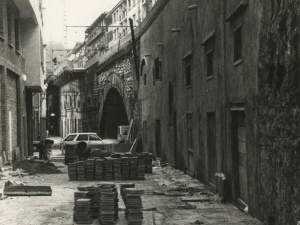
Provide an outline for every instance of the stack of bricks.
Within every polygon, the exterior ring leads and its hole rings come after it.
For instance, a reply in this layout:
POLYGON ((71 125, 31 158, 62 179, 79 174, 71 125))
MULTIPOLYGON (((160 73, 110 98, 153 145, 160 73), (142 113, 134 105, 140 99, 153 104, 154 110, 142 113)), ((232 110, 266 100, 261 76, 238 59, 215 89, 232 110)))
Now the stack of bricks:
POLYGON ((102 180, 103 180, 103 166, 104 160, 100 158, 94 158, 95 162, 95 180, 99 181, 102 180))
POLYGON ((89 199, 91 200, 91 208, 90 213, 91 211, 91 217, 94 219, 98 218, 98 208, 99 204, 98 201, 98 197, 96 189, 95 190, 94 186, 90 186, 86 187, 78 187, 78 189, 79 191, 88 192, 89 199))
POLYGON ((97 188, 100 200, 99 211, 99 218, 100 224, 110 225, 111 224, 115 224, 116 220, 119 218, 118 215, 118 200, 119 202, 117 188, 115 184, 116 183, 109 183, 107 182, 105 183, 98 184, 97 188))
POLYGON ((77 175, 77 179, 80 181, 82 181, 86 180, 85 173, 85 162, 83 161, 77 161, 76 164, 77 175))
POLYGON ((79 224, 91 224, 93 221, 91 215, 91 200, 88 191, 80 191, 74 193, 74 198, 75 204, 73 216, 73 221, 79 224))
POLYGON ((113 180, 113 167, 114 159, 110 157, 105 157, 104 160, 104 179, 107 180, 113 180))
POLYGON ((126 209, 125 210, 125 215, 129 225, 142 225, 143 219, 143 210, 142 212, 143 207, 141 197, 144 192, 145 191, 135 188, 124 188, 125 201, 124 201, 126 209))
POLYGON ((138 179, 140 180, 144 180, 145 178, 145 169, 146 171, 145 162, 145 158, 146 158, 144 154, 139 154, 137 155, 138 167, 138 179))
POLYGON ((95 167, 95 160, 93 159, 88 159, 86 162, 86 180, 87 180, 91 181, 95 179, 94 177, 95 167))
POLYGON ((129 163, 130 161, 130 180, 137 180, 138 178, 138 158, 133 156, 133 157, 128 158, 130 159, 129 163))
POLYGON ((122 180, 128 180, 129 178, 130 173, 129 158, 127 157, 122 157, 121 160, 121 174, 122 180))

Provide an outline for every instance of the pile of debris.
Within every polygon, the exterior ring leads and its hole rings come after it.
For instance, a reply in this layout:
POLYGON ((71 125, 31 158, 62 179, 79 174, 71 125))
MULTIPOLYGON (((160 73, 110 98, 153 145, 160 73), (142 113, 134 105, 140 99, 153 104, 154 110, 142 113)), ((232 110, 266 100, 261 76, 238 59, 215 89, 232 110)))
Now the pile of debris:
POLYGON ((42 160, 36 160, 33 159, 29 160, 25 160, 14 164, 13 167, 17 169, 14 171, 20 171, 21 169, 23 173, 23 170, 25 173, 34 174, 38 173, 43 174, 52 174, 61 173, 62 171, 57 169, 57 168, 54 164, 50 162, 46 162, 42 160))

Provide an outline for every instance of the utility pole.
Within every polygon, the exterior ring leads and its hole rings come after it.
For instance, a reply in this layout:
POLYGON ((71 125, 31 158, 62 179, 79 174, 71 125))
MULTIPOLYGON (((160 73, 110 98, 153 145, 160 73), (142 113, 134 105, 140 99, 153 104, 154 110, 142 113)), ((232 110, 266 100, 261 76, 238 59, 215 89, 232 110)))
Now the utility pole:
POLYGON ((136 50, 136 42, 134 32, 133 24, 133 20, 131 18, 129 19, 131 32, 132 40, 133 53, 134 57, 135 68, 136 76, 137 80, 139 80, 139 71, 138 62, 136 50))

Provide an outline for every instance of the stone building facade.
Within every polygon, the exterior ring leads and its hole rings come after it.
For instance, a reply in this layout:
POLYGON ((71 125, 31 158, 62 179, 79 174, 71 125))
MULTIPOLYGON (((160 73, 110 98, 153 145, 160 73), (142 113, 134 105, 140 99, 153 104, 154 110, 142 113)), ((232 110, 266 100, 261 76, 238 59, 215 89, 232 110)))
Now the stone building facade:
POLYGON ((10 161, 17 161, 22 160, 27 156, 33 154, 32 144, 34 140, 38 140, 44 136, 45 132, 42 132, 41 128, 45 122, 43 115, 43 106, 42 93, 44 89, 43 85, 45 60, 44 57, 44 48, 42 38, 42 15, 41 11, 42 5, 42 1, 38 0, 26 0, 22 1, 0 0, 0 71, 1 107, 0 148, 0 163, 10 161))
POLYGON ((162 0, 157 2, 161 6, 155 18, 141 34, 139 95, 142 107, 143 147, 145 151, 151 152, 202 181, 218 193, 223 194, 222 180, 214 175, 223 172, 230 185, 229 197, 234 204, 241 209, 248 208, 251 215, 260 219, 266 224, 296 224, 299 219, 299 150, 299 75, 298 71, 299 31, 298 1, 258 1, 254 0, 212 1, 174 1, 162 0))

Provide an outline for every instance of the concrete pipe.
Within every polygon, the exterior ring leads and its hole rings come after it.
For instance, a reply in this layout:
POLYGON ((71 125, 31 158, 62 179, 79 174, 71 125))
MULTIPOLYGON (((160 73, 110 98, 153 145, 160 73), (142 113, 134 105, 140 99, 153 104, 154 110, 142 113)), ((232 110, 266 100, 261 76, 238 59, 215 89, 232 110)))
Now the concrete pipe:
POLYGON ((91 149, 88 143, 84 141, 81 141, 83 142, 79 142, 76 146, 75 144, 75 149, 76 153, 79 157, 88 158, 90 154, 91 150, 91 149))

